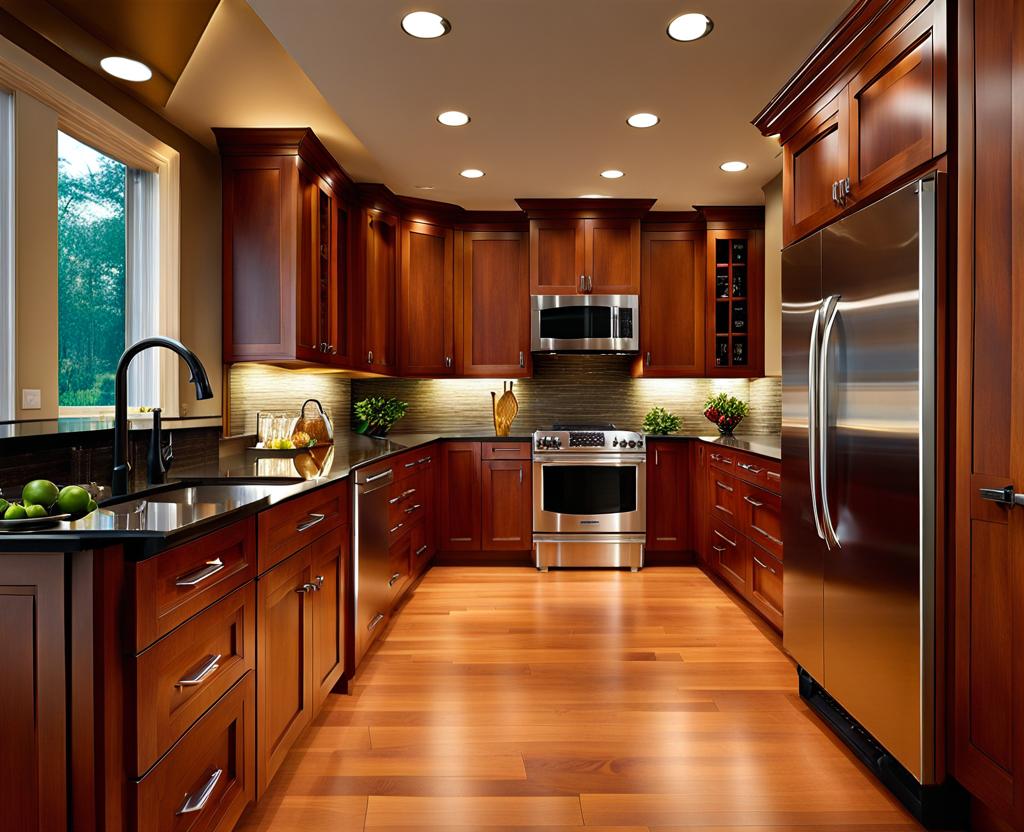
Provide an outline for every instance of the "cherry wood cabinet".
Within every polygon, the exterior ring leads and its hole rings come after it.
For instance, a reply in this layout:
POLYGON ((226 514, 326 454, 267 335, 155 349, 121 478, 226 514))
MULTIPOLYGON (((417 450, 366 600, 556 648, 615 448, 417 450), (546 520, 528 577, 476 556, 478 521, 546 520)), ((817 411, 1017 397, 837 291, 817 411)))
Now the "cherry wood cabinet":
POLYGON ((345 603, 348 584, 346 578, 349 569, 350 543, 349 526, 344 526, 324 535, 310 546, 312 582, 318 589, 311 594, 312 614, 312 669, 314 688, 314 709, 318 709, 343 675, 346 665, 345 603))
POLYGON ((587 293, 602 294, 637 294, 640 290, 641 233, 639 219, 598 217, 584 220, 585 264, 587 279, 587 293))
POLYGON ((701 231, 677 230, 646 230, 642 233, 640 302, 642 375, 649 377, 705 376, 706 320, 705 232, 701 231))
POLYGON ((482 547, 481 488, 481 446, 479 442, 446 442, 441 444, 441 485, 439 497, 440 519, 439 547, 444 551, 480 551, 482 547))
POLYGON ((0 771, 0 797, 5 828, 49 832, 67 829, 67 751, 65 637, 65 559, 63 554, 15 555, 0 555, 0 664, 3 668, 0 719, 0 771))
POLYGON ((531 219, 530 226, 530 294, 585 294, 586 258, 584 220, 572 218, 531 219))
POLYGON ((290 129, 215 129, 222 156, 223 355, 225 361, 264 361, 291 364, 312 363, 343 367, 351 362, 348 212, 339 189, 348 180, 311 131, 290 129))
POLYGON ((527 233, 515 231, 466 231, 462 233, 463 249, 457 297, 461 308, 461 329, 456 343, 461 343, 458 370, 461 376, 511 378, 529 376, 532 370, 530 355, 529 238, 527 233))
POLYGON ((640 218, 591 216, 530 219, 530 294, 637 294, 640 290, 640 218))
POLYGON ((529 550, 532 546, 532 487, 531 464, 527 447, 527 457, 523 459, 487 459, 482 461, 481 469, 482 525, 482 550, 487 551, 518 551, 529 550))
POLYGON ((455 374, 455 326, 454 232, 451 228, 419 222, 401 222, 401 275, 398 297, 398 317, 399 371, 402 376, 447 376, 455 374))
POLYGON ((397 287, 399 239, 398 219, 395 215, 379 209, 368 209, 363 212, 362 232, 363 267, 360 271, 360 303, 362 314, 362 348, 359 355, 358 366, 371 372, 390 374, 397 370, 395 315, 397 287))
POLYGON ((706 308, 706 375, 713 377, 756 377, 764 374, 764 234, 762 227, 742 229, 716 229, 707 231, 706 308))
POLYGON ((687 509, 690 498, 689 489, 690 479, 688 475, 689 451, 687 442, 675 440, 659 440, 652 438, 647 441, 647 539, 646 550, 651 551, 682 551, 688 549, 687 509))

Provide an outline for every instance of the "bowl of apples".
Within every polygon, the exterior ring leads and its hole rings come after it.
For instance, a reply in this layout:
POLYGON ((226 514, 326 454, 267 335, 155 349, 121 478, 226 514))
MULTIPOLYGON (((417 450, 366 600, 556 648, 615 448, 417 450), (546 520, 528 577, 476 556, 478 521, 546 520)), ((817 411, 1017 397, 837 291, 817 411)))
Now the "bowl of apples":
POLYGON ((24 486, 20 499, 9 501, 0 496, 0 531, 10 532, 27 531, 53 527, 66 520, 78 520, 96 510, 98 506, 89 491, 79 485, 70 485, 60 488, 49 480, 37 479, 24 486))

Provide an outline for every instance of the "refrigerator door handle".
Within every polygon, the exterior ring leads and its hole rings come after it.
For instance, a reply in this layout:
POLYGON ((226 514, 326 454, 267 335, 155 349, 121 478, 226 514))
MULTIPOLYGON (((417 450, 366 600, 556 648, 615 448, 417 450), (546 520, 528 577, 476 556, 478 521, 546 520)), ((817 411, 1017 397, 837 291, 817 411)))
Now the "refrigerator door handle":
POLYGON ((838 314, 838 305, 841 295, 832 295, 825 299, 823 306, 824 328, 821 340, 819 364, 818 396, 819 400, 818 417, 819 421, 818 430, 819 446, 818 469, 819 492, 821 499, 821 514, 826 535, 825 540, 829 548, 842 548, 834 527, 829 509, 827 472, 828 450, 829 397, 828 362, 830 339, 834 324, 838 314))
POLYGON ((808 360, 808 463, 811 504, 815 528, 819 539, 825 540, 818 503, 818 486, 816 465, 817 449, 817 415, 819 404, 817 390, 819 351, 819 327, 824 300, 814 312, 810 336, 808 360))

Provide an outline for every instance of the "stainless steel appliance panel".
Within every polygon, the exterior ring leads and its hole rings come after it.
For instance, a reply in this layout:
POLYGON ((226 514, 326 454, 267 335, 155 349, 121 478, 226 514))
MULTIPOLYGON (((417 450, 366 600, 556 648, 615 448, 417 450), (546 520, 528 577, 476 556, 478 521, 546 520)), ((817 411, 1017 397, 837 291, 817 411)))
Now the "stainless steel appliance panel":
POLYGON ((821 531, 816 479, 817 435, 813 421, 816 410, 816 389, 822 303, 821 258, 821 237, 817 234, 783 250, 782 349, 782 455, 783 537, 785 541, 784 602, 784 646, 809 673, 821 682, 824 678, 823 587, 825 546, 821 531))
POLYGON ((636 295, 536 295, 531 297, 531 350, 535 352, 599 352, 634 353, 639 351, 639 301, 636 295))
POLYGON ((630 568, 633 572, 642 568, 645 542, 645 535, 630 535, 626 534, 604 535, 557 535, 553 536, 535 535, 534 542, 536 567, 544 572, 550 567, 585 567, 630 568))
MULTIPOLYGON (((922 397, 930 411, 932 390, 922 389, 922 363, 934 355, 934 342, 922 345, 922 318, 931 331, 933 274, 922 268, 922 251, 934 250, 934 224, 922 226, 922 202, 934 201, 934 182, 915 183, 822 231, 822 295, 839 295, 833 315, 823 315, 819 374, 822 519, 830 548, 824 559, 824 687, 918 779, 924 777, 922 754, 922 654, 931 642, 922 631, 922 569, 934 555, 922 551, 921 450, 931 458, 934 449, 922 446, 922 397)), ((791 550, 787 539, 787 573, 791 550)))
POLYGON ((356 471, 354 477, 354 573, 356 578, 355 589, 355 646, 357 659, 362 657, 387 617, 389 601, 387 583, 390 576, 388 566, 388 506, 389 488, 394 478, 391 468, 381 471, 356 471))
POLYGON ((538 454, 534 456, 533 467, 534 531, 546 533, 598 533, 621 532, 643 533, 646 529, 646 459, 638 454, 538 454))

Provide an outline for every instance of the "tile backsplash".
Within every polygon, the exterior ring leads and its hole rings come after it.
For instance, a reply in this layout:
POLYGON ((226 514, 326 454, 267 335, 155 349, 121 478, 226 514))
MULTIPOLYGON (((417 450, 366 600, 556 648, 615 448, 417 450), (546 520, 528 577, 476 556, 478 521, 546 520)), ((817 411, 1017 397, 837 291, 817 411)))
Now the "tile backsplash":
POLYGON ((272 411, 297 413, 306 399, 318 399, 332 420, 336 431, 347 429, 351 419, 350 379, 335 373, 308 373, 255 364, 237 364, 230 367, 228 378, 229 402, 229 423, 225 427, 228 435, 256 434, 257 413, 272 411))

